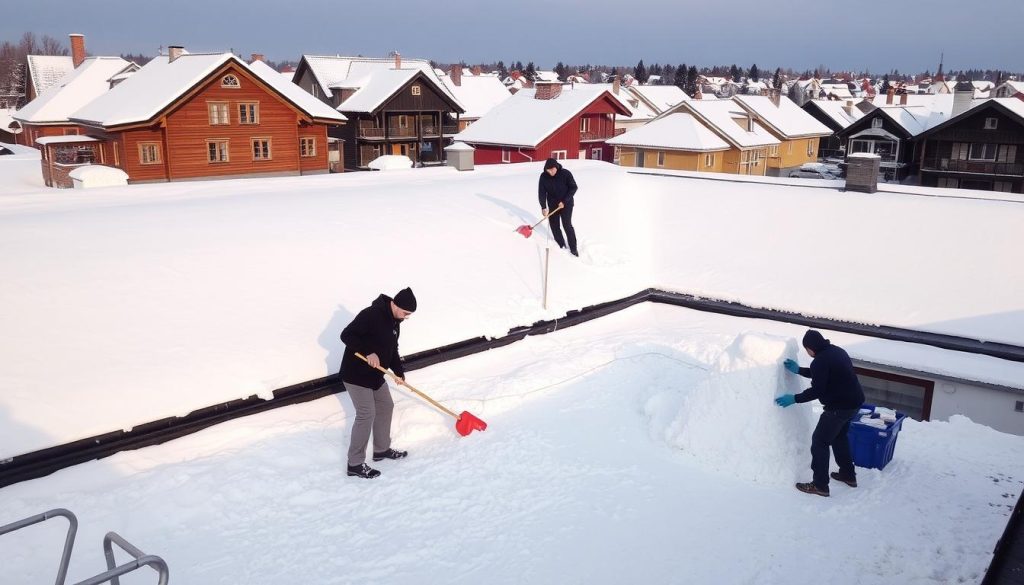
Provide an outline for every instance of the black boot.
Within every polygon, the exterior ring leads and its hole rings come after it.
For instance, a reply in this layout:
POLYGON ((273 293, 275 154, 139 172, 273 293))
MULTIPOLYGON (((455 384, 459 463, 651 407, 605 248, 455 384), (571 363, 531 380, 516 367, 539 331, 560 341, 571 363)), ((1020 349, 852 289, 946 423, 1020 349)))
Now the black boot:
POLYGON ((371 479, 380 476, 380 472, 377 470, 370 467, 366 463, 355 466, 347 466, 347 476, 360 477, 366 479, 371 479))
POLYGON ((408 453, 407 451, 403 451, 392 449, 387 450, 379 453, 375 452, 372 457, 374 461, 380 461, 384 459, 393 459, 391 460, 399 459, 407 457, 408 453))
POLYGON ((798 490, 805 493, 827 497, 830 495, 828 489, 823 490, 819 488, 812 482, 808 482, 806 483, 796 483, 795 486, 798 490))
POLYGON ((831 472, 830 477, 835 480, 844 483, 850 487, 855 488, 857 487, 857 481, 855 477, 849 478, 840 474, 839 472, 831 472))

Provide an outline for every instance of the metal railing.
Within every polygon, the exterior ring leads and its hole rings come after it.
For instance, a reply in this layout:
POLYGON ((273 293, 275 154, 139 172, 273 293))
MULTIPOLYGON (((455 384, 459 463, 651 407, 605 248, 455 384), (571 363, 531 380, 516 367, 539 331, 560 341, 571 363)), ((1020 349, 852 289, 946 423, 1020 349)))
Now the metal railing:
MULTIPOLYGON (((104 572, 77 583, 74 585, 100 585, 107 582, 113 585, 120 585, 119 577, 145 566, 153 568, 158 574, 158 585, 167 585, 169 578, 169 568, 163 559, 154 555, 148 555, 114 532, 108 532, 104 538, 103 545, 107 568, 104 572), (135 559, 122 565, 116 565, 113 549, 114 543, 135 559)), ((34 525, 59 516, 64 517, 70 522, 58 568, 55 585, 64 585, 79 523, 76 516, 67 509, 59 508, 21 520, 0 527, 0 536, 34 525)), ((0 568, 0 577, 4 573, 0 568)))
POLYGON ((1024 176, 1024 164, 988 161, 966 160, 943 158, 932 158, 923 162, 921 170, 972 173, 994 175, 1024 176))

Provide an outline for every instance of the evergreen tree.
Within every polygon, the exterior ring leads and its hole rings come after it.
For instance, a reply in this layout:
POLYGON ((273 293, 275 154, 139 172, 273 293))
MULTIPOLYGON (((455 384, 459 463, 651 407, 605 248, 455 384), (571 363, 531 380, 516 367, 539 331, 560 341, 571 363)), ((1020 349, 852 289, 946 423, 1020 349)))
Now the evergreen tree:
POLYGON ((534 63, 531 61, 527 63, 525 71, 523 72, 528 81, 536 81, 537 79, 536 69, 534 63))
POLYGON ((516 70, 520 71, 521 73, 524 71, 524 67, 521 61, 516 61, 513 66, 513 69, 516 70))
POLYGON ((880 90, 882 94, 886 94, 889 90, 891 88, 889 74, 885 74, 883 78, 883 82, 881 86, 880 90))
POLYGON ((756 64, 753 64, 750 70, 749 75, 750 81, 755 82, 759 81, 760 73, 756 64))
POLYGON ((693 96, 697 91, 697 84, 698 72, 696 66, 690 66, 687 72, 686 85, 684 90, 688 95, 693 96))
POLYGON ((739 69, 734 63, 730 68, 729 72, 729 76, 733 81, 737 82, 741 81, 741 74, 739 69))
POLYGON ((648 74, 642 59, 638 63, 633 72, 633 76, 639 84, 645 84, 648 78, 648 74))
POLYGON ((496 68, 500 79, 505 79, 508 75, 508 71, 503 61, 499 60, 496 65, 496 68))
POLYGON ((565 65, 560 61, 555 66, 554 70, 561 80, 565 80, 566 78, 567 69, 565 65))
POLYGON ((775 72, 773 77, 772 84, 773 88, 778 89, 782 89, 782 73, 781 68, 777 68, 775 72))
POLYGON ((679 64, 675 70, 674 75, 673 84, 685 91, 686 84, 687 66, 684 64, 679 64))

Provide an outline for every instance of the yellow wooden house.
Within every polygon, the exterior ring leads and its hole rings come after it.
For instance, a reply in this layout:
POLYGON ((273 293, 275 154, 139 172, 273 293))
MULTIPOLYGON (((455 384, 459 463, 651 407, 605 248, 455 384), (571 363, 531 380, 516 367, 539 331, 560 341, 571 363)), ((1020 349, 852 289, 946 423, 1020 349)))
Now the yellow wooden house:
POLYGON ((777 146, 768 147, 766 166, 767 174, 773 176, 787 176, 790 171, 800 168, 804 163, 817 162, 819 155, 818 150, 821 138, 831 136, 832 131, 788 98, 777 95, 771 96, 736 95, 731 99, 762 125, 781 143, 777 146))
POLYGON ((709 172, 722 172, 726 152, 730 149, 730 145, 688 113, 677 112, 656 119, 649 123, 608 140, 607 144, 615 147, 615 162, 621 166, 656 169, 685 170, 709 172))

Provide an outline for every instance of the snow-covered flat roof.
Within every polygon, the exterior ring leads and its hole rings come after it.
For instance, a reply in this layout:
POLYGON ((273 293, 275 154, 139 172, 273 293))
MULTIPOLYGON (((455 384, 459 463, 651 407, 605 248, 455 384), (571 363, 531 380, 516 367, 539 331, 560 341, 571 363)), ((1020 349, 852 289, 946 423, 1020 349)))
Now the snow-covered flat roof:
POLYGON ((494 144, 527 147, 534 147, 593 102, 610 93, 603 84, 563 85, 560 94, 556 99, 542 100, 535 99, 536 89, 521 89, 515 95, 494 107, 488 114, 458 134, 455 139, 471 144, 494 144))
POLYGON ((745 120, 749 114, 737 103, 731 100, 701 100, 687 100, 669 111, 688 112, 695 115, 728 141, 740 148, 748 148, 762 146, 777 145, 781 142, 755 120, 751 125, 753 131, 748 131, 746 125, 741 125, 739 121, 745 120))
POLYGON ((726 150, 730 148, 728 144, 689 113, 675 112, 619 135, 606 142, 611 145, 658 148, 701 152, 726 150))
POLYGON ((780 96, 777 107, 768 96, 737 95, 732 98, 746 109, 754 113, 778 133, 787 138, 819 137, 831 135, 832 131, 785 96, 780 96))
POLYGON ((65 135, 63 136, 47 136, 36 139, 36 143, 41 145, 58 144, 78 143, 87 142, 99 142, 97 138, 85 135, 65 135))
POLYGON ((109 79, 132 65, 121 57, 92 57, 86 59, 81 65, 63 78, 60 83, 53 85, 38 97, 15 113, 14 118, 27 123, 67 123, 74 112, 106 93, 110 90, 109 79))

